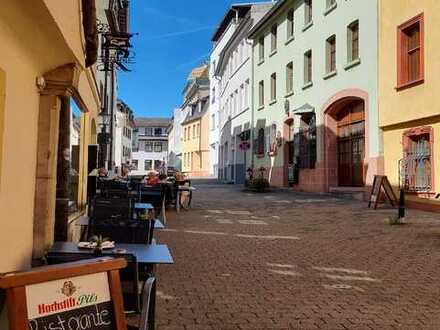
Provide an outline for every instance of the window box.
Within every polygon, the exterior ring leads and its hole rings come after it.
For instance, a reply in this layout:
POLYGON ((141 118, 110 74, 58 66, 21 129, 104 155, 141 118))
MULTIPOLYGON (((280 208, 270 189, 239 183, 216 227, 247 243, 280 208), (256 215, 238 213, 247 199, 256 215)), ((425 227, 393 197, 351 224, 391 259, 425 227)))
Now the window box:
POLYGON ((337 70, 335 70, 333 71, 328 73, 323 76, 323 79, 326 80, 331 78, 337 75, 337 70))
POLYGON ((345 70, 348 70, 360 64, 361 64, 361 59, 359 58, 357 59, 356 59, 346 64, 344 67, 345 70))

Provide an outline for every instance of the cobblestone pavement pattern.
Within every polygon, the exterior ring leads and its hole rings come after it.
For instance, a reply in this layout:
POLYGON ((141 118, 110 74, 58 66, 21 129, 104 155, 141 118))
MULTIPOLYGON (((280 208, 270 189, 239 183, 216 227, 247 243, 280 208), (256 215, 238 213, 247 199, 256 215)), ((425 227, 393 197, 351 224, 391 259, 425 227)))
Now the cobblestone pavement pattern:
POLYGON ((335 198, 331 196, 277 191, 266 194, 247 194, 235 186, 200 183, 195 193, 193 209, 179 214, 170 214, 166 230, 157 233, 158 241, 169 245, 175 261, 173 266, 159 266, 157 271, 158 287, 156 319, 158 330, 210 330, 353 329, 440 329, 440 222, 439 215, 417 211, 408 211, 407 226, 390 226, 385 219, 396 211, 387 209, 369 210, 364 203, 335 198))

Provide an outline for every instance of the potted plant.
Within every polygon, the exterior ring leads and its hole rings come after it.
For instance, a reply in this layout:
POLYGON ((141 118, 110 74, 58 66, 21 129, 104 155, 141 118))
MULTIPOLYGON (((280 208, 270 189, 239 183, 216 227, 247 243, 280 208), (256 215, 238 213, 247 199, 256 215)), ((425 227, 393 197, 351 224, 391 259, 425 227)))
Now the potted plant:
POLYGON ((99 257, 103 255, 103 245, 104 243, 109 241, 109 239, 110 238, 104 237, 101 235, 96 235, 92 237, 91 236, 90 243, 94 244, 94 252, 95 256, 99 257))

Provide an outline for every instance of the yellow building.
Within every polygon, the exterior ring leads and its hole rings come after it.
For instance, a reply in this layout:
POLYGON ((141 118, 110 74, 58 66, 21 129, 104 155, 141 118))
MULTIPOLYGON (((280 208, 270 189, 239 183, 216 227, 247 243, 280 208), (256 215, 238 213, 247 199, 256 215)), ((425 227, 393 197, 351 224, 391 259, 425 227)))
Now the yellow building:
POLYGON ((184 93, 185 101, 182 108, 186 115, 181 127, 182 163, 182 171, 192 177, 204 177, 209 176, 210 153, 209 150, 209 91, 208 65, 204 65, 193 70, 189 77, 187 86, 185 88, 184 93))
MULTIPOLYGON (((3 50, 0 66, 0 217, 2 224, 0 235, 0 249, 4 252, 0 262, 0 273, 30 268, 33 259, 40 258, 56 237, 68 235, 69 224, 85 211, 87 183, 88 144, 96 144, 96 121, 100 104, 93 63, 96 61, 96 22, 94 2, 77 0, 68 1, 50 0, 20 1, 4 0, 0 13, 0 43, 3 50), (75 126, 80 128, 76 133, 72 131, 75 126)), ((7 329, 4 312, 0 317, 0 329, 7 329)))
POLYGON ((440 211, 440 200, 435 198, 440 189, 440 175, 440 164, 438 156, 440 152, 440 105, 438 101, 438 93, 440 89, 440 46, 438 42, 440 35, 440 2, 436 0, 403 0, 395 1, 381 0, 380 5, 379 83, 379 115, 380 125, 383 131, 385 172, 396 191, 401 187, 405 188, 408 206, 440 211))

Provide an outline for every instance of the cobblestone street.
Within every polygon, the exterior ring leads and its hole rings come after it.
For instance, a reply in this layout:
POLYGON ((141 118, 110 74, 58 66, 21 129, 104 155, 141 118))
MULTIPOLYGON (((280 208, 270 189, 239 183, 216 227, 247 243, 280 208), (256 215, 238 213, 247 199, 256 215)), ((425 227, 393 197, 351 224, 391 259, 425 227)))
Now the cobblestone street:
POLYGON ((194 329, 206 330, 253 329, 440 329, 440 292, 438 282, 440 258, 440 222, 435 214, 413 211, 408 212, 408 224, 403 226, 389 226, 385 219, 396 211, 386 210, 369 210, 364 203, 339 199, 326 195, 315 195, 278 191, 265 194, 249 194, 232 185, 199 184, 195 193, 193 209, 178 215, 171 213, 166 230, 158 232, 158 241, 169 245, 175 261, 174 266, 159 266, 158 273, 157 329, 161 330, 194 329))

